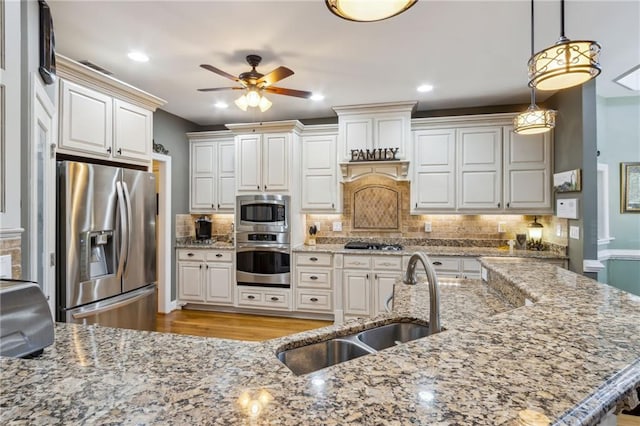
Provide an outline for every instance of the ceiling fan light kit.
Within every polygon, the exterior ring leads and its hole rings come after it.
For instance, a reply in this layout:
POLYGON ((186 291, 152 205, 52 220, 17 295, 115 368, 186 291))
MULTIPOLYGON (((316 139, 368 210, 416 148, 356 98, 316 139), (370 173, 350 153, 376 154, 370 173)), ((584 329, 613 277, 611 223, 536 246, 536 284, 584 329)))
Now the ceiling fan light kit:
MULTIPOLYGON (((515 117, 513 122, 514 132, 519 134, 528 135, 543 133, 549 131, 555 127, 556 110, 540 109, 535 103, 535 88, 531 87, 531 103, 528 109, 515 117)), ((531 0, 531 53, 533 56, 534 48, 534 0, 531 0)))
POLYGON ((246 92, 235 101, 236 106, 246 112, 248 107, 257 107, 263 112, 267 111, 273 104, 261 93, 266 92, 308 99, 312 97, 312 93, 304 91, 271 86, 276 82, 294 74, 294 72, 288 68, 281 66, 267 74, 261 74, 256 69, 262 59, 259 55, 247 55, 246 60, 253 69, 247 72, 242 73, 237 77, 210 65, 202 63, 201 67, 214 73, 239 83, 242 86, 232 87, 211 88, 197 89, 204 92, 228 90, 245 90, 246 92))
POLYGON ((564 0, 561 0, 561 30, 560 39, 552 46, 532 55, 528 63, 529 67, 529 85, 539 90, 547 91, 558 90, 573 87, 584 83, 600 74, 601 70, 598 60, 601 47, 596 41, 572 41, 564 36, 564 0))
POLYGON ((352 21, 361 22, 371 22, 383 20, 397 15, 405 11, 415 4, 418 0, 325 0, 325 4, 332 13, 341 18, 352 21))

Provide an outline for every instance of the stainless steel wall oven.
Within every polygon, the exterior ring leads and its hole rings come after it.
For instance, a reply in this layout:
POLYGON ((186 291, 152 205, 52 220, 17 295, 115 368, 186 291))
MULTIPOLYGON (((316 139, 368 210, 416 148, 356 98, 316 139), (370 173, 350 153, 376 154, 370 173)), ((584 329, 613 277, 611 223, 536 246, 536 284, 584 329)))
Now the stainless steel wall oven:
POLYGON ((236 274, 237 284, 242 286, 290 288, 290 259, 289 208, 289 195, 261 195, 238 196, 236 206, 236 274))

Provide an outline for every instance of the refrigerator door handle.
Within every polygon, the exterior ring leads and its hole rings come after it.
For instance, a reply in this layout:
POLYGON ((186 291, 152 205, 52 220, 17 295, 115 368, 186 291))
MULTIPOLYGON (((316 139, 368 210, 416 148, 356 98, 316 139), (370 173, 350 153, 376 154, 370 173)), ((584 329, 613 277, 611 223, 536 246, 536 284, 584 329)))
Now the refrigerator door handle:
POLYGON ((129 224, 126 212, 125 199, 123 191, 123 187, 121 182, 116 182, 116 189, 118 200, 118 208, 120 216, 121 231, 120 240, 120 253, 118 265, 117 276, 120 280, 124 271, 125 260, 128 256, 127 249, 128 251, 128 241, 125 243, 125 239, 129 232, 129 224))
POLYGON ((95 309, 80 310, 80 312, 72 313, 73 319, 82 319, 100 314, 101 313, 123 307, 136 302, 147 297, 152 292, 156 291, 155 287, 151 289, 146 289, 135 295, 115 302, 109 303, 103 305, 99 302, 94 305, 96 305, 95 309))
POLYGON ((126 244, 127 246, 126 257, 124 260, 124 269, 126 272, 127 263, 128 265, 130 246, 131 248, 131 232, 132 214, 132 210, 130 194, 128 188, 127 182, 122 182, 124 196, 126 203, 127 222, 126 235, 126 244))

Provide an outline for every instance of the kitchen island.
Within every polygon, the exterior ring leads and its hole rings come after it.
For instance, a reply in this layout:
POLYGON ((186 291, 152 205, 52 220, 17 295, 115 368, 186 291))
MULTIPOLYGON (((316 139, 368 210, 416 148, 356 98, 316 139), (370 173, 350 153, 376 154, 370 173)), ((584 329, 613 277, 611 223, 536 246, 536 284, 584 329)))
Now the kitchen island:
POLYGON ((424 282, 416 286, 396 285, 393 313, 366 320, 359 320, 259 343, 253 343, 107 328, 57 324, 56 341, 39 360, 1 359, 0 422, 23 423, 248 424, 457 424, 516 425, 520 417, 536 413, 556 424, 597 424, 607 412, 637 405, 640 375, 640 298, 559 268, 539 262, 483 258, 489 285, 473 280, 442 280, 442 332, 302 376, 294 376, 275 356, 276 351, 398 320, 428 320, 428 293, 424 282))

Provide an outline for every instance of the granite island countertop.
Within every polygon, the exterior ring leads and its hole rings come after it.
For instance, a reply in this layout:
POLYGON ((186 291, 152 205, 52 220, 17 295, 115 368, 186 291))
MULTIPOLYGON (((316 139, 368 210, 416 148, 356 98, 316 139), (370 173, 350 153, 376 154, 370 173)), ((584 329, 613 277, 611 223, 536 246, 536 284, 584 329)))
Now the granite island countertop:
POLYGON ((396 285, 394 312, 369 320, 360 320, 259 343, 251 343, 128 330, 60 324, 56 325, 56 341, 40 360, 1 359, 0 422, 5 423, 40 423, 233 424, 439 424, 515 425, 521 412, 528 409, 544 414, 552 423, 565 425, 596 424, 611 408, 637 405, 640 380, 640 298, 554 266, 508 259, 482 259, 489 271, 490 289, 479 281, 442 280, 442 321, 446 331, 302 376, 295 376, 275 358, 275 351, 339 333, 346 333, 398 319, 428 320, 428 296, 424 282, 415 286, 396 285))

